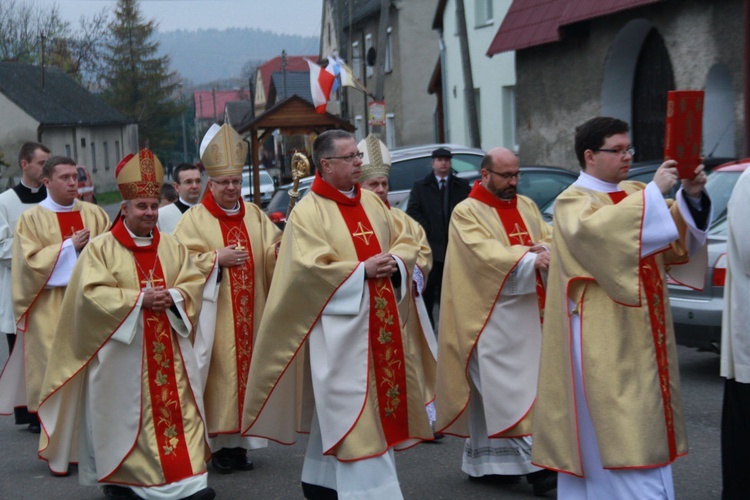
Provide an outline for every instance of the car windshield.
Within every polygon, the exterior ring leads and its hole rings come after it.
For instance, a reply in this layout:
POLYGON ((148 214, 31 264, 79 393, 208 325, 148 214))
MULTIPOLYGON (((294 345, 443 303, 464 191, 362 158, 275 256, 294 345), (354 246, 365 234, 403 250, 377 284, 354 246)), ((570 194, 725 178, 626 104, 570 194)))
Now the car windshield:
MULTIPOLYGON (((285 213, 288 207, 289 201, 289 192, 292 186, 286 186, 277 190, 269 202, 264 211, 268 214, 279 211, 285 213)), ((303 184, 300 184, 299 189, 300 197, 298 201, 308 192, 312 184, 313 183, 307 183, 303 184)))
MULTIPOLYGON (((432 170, 432 161, 430 155, 417 158, 410 158, 402 160, 394 159, 390 172, 389 181, 389 187, 390 191, 410 190, 416 180, 421 179, 428 175, 432 170)), ((469 171, 474 170, 478 172, 483 156, 479 154, 474 154, 456 153, 451 160, 451 167, 458 172, 469 171)))
POLYGON ((738 171, 719 171, 709 173, 706 184, 706 190, 711 199, 713 207, 713 216, 714 220, 718 221, 725 217, 727 208, 727 204, 731 195, 733 188, 742 172, 738 171))
POLYGON ((273 185, 273 180, 269 173, 264 170, 259 171, 260 177, 260 183, 262 186, 273 185))
POLYGON ((532 199, 538 206, 543 208, 550 203, 575 180, 575 177, 561 173, 556 173, 545 171, 523 171, 523 175, 518 182, 517 187, 518 193, 526 196, 532 199))
MULTIPOLYGON (((266 171, 262 170, 259 172, 260 176, 260 182, 261 186, 273 185, 273 180, 271 176, 266 171)), ((245 170, 242 174, 242 185, 246 188, 250 188, 252 179, 251 172, 245 170)))

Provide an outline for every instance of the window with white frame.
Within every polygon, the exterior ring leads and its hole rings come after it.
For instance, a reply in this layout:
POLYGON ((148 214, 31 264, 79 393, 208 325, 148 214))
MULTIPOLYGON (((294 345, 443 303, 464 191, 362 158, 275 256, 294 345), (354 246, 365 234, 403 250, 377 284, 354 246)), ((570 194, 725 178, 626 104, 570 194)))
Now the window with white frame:
POLYGON ((357 78, 362 78, 361 65, 361 55, 359 41, 352 42, 352 55, 351 59, 352 71, 357 78))
POLYGON ((516 140, 516 127, 515 90, 515 86, 504 86, 502 89, 502 112, 503 134, 503 146, 517 153, 518 147, 516 140))
POLYGON ((384 68, 385 73, 389 73, 393 71, 393 64, 392 41, 392 28, 388 26, 387 30, 384 68))
POLYGON ((367 60, 371 48, 373 47, 372 36, 371 34, 367 34, 365 38, 365 55, 366 71, 366 75, 369 79, 373 74, 373 66, 370 66, 367 60))
POLYGON ((475 0, 474 8, 475 8, 475 27, 481 27, 493 24, 493 9, 492 0, 475 0))
POLYGON ((389 149, 392 149, 396 147, 396 130, 395 115, 392 113, 386 113, 386 144, 389 149))

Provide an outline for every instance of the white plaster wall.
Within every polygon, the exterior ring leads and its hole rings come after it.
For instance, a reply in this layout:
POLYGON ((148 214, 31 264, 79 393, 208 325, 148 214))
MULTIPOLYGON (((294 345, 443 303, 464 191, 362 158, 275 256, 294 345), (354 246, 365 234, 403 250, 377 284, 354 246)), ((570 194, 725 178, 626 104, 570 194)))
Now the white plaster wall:
POLYGON ((0 93, 0 139, 0 151, 2 151, 4 160, 9 166, 0 169, 0 191, 5 189, 8 177, 20 176, 20 168, 17 163, 18 151, 23 143, 31 141, 37 141, 37 132, 38 122, 26 113, 0 93))
POLYGON ((120 160, 128 154, 137 152, 137 125, 105 125, 94 127, 64 127, 44 128, 42 134, 42 142, 50 148, 54 155, 66 155, 66 145, 70 146, 70 156, 78 163, 86 166, 93 179, 97 192, 116 190, 115 169, 120 160), (119 140, 120 146, 120 151, 118 156, 116 144, 119 140), (108 146, 106 156, 104 145, 105 141, 108 146), (95 152, 96 162, 92 159, 95 152), (86 141, 82 146, 82 139, 86 141))
MULTIPOLYGON (((513 149, 515 145, 505 140, 504 116, 512 111, 503 105, 503 87, 515 85, 515 52, 502 53, 489 58, 486 53, 511 3, 511 0, 493 0, 493 22, 487 26, 475 27, 475 1, 465 0, 466 19, 474 85, 480 92, 480 107, 479 111, 481 148, 485 150, 498 146, 507 147, 513 149)), ((444 11, 444 25, 445 63, 443 69, 445 76, 444 94, 446 101, 446 140, 452 143, 469 144, 469 135, 464 98, 463 73, 455 10, 456 4, 454 0, 449 0, 444 11)))

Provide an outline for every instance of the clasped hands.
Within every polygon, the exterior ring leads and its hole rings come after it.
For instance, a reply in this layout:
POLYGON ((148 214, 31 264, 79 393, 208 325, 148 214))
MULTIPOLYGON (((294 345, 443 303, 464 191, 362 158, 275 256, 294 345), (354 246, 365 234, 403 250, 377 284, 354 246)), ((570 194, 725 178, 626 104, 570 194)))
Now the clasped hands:
POLYGON ((398 270, 396 261, 392 255, 388 253, 381 253, 371 257, 364 261, 365 269, 365 277, 368 279, 376 279, 389 278, 398 270))
POLYGON ((162 312, 168 309, 174 305, 174 302, 168 289, 166 289, 162 286, 158 286, 156 287, 146 288, 143 292, 142 308, 149 309, 154 312, 162 312))

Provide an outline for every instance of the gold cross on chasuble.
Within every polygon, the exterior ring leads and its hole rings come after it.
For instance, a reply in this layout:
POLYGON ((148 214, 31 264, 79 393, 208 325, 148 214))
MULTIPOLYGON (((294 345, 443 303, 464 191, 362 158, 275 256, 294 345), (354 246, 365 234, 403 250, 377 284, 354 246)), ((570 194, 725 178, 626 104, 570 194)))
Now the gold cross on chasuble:
POLYGON ((365 226, 364 226, 362 222, 358 222, 357 232, 352 232, 352 236, 362 239, 366 245, 370 245, 370 238, 373 236, 374 232, 365 226))
MULTIPOLYGON (((514 226, 514 232, 508 235, 512 238, 516 238, 520 242, 525 242, 527 237, 529 233, 523 228, 522 228, 520 224, 516 222, 514 226)), ((525 243, 520 243, 523 244, 525 243)))

